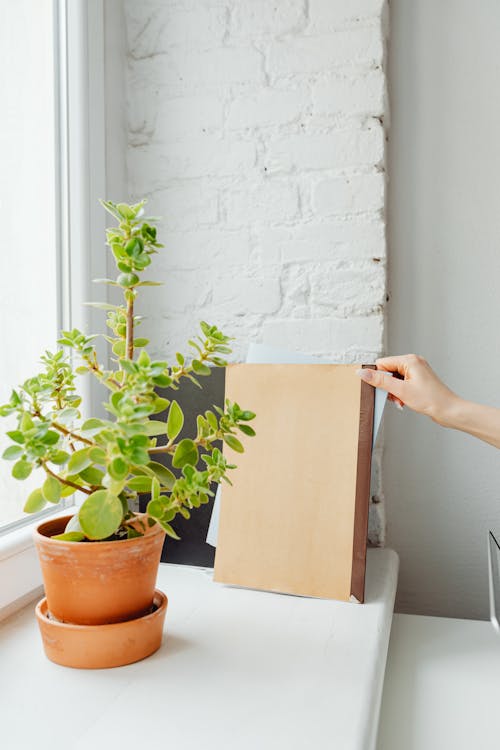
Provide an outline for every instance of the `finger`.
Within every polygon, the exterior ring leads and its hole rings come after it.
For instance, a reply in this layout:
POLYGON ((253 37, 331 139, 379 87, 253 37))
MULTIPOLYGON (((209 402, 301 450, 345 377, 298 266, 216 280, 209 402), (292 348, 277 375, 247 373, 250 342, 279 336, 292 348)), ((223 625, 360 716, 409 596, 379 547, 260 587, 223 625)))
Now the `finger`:
POLYGON ((409 365, 410 355, 397 355, 377 359, 376 361, 377 369, 392 372, 396 372, 404 376, 409 365))
POLYGON ((400 399, 397 397, 391 394, 388 395, 388 400, 395 404, 397 406, 401 408, 405 407, 404 406, 404 402, 400 399))
POLYGON ((380 388, 402 399, 403 381, 396 379, 382 371, 374 370, 369 368, 365 368, 356 371, 356 374, 364 381, 377 388, 380 388))

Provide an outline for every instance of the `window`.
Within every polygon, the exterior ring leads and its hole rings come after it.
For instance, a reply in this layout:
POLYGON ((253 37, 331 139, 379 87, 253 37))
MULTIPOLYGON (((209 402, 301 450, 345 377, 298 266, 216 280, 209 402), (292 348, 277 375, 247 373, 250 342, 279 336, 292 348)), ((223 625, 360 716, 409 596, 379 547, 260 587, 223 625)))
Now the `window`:
MULTIPOLYGON (((0 274, 0 404, 9 398, 11 388, 38 370, 38 360, 45 348, 55 350, 59 329, 74 326, 90 332, 95 329, 91 308, 84 308, 83 302, 102 298, 103 287, 93 290, 90 279, 106 276, 106 257, 104 247, 104 216, 97 199, 106 196, 104 145, 105 141, 104 72, 104 0, 18 0, 4 4, 0 29, 0 88, 3 106, 0 127, 0 195, 2 259, 0 274)), ((29 490, 28 481, 18 482, 10 477, 10 464, 0 462, 0 619, 33 596, 42 581, 31 539, 32 516, 23 515, 22 506, 29 490)), ((94 401, 91 383, 82 379, 79 390, 87 400, 94 401)), ((0 430, 2 441, 7 420, 1 419, 0 430)))
MULTIPOLYGON (((4 5, 0 30, 0 49, 3 57, 2 106, 3 112, 0 130, 0 207, 2 219, 2 271, 0 275, 0 337, 2 354, 0 358, 0 404, 8 400, 11 388, 38 371, 40 354, 46 349, 54 350, 57 333, 61 320, 59 261, 60 251, 56 217, 60 208, 57 173, 58 160, 56 107, 58 100, 56 84, 55 8, 52 0, 17 0, 4 5)), ((23 483, 13 479, 10 473, 12 465, 2 460, 0 464, 0 527, 22 518, 23 500, 31 490, 40 483, 39 477, 31 477, 23 483)), ((10 425, 3 418, 0 423, 2 452, 8 441, 3 434, 10 425)))

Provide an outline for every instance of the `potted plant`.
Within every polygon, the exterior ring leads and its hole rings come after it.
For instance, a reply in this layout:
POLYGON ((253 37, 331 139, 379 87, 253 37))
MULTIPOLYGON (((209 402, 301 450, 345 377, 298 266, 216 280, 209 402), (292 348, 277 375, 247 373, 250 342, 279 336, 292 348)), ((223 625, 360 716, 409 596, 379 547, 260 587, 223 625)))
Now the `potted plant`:
POLYGON ((9 403, 0 408, 0 416, 15 416, 17 427, 7 433, 12 442, 2 456, 13 463, 12 476, 23 481, 37 468, 43 476, 41 486, 30 493, 23 510, 31 514, 76 493, 85 498, 74 515, 42 523, 34 534, 44 578, 46 597, 38 606, 37 613, 48 658, 74 666, 113 666, 142 658, 159 647, 167 597, 154 589, 164 536, 178 538, 172 525, 177 513, 188 519, 192 510, 210 501, 213 483, 229 482, 228 471, 233 469, 218 446, 222 440, 234 451, 244 451, 237 434, 255 435, 248 422, 256 415, 227 400, 225 404, 198 415, 194 437, 179 439, 185 416, 174 394, 185 377, 200 386, 199 379, 210 375, 211 367, 225 367, 231 340, 215 327, 201 321, 199 335, 188 342, 194 353, 189 359, 177 352, 175 364, 153 359, 147 351, 148 340, 135 334, 141 321, 134 308, 140 288, 158 284, 141 278, 160 247, 154 220, 143 217, 145 200, 133 205, 106 201, 102 204, 118 223, 105 233, 118 270, 116 279, 99 280, 123 291, 123 304, 94 304, 106 311, 109 334, 104 336, 112 351, 112 367, 108 369, 99 362, 94 337, 76 329, 62 332, 57 353, 46 352, 41 359, 44 369, 12 392, 9 403), (77 392, 77 375, 95 377, 107 393, 106 418, 82 417, 82 401, 77 392), (131 628, 139 627, 139 650, 126 653, 117 647, 131 641, 131 628), (151 495, 144 515, 131 510, 140 493, 151 495), (170 468, 154 459, 161 453, 169 459, 170 468), (167 388, 173 392, 170 401, 157 393, 167 388), (165 421, 154 417, 168 409, 165 421))

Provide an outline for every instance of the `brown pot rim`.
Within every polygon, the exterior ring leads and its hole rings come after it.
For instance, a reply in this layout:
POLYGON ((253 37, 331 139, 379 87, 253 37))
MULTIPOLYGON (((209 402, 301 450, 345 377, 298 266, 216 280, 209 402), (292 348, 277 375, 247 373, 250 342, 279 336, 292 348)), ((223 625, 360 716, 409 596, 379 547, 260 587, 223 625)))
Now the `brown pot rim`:
MULTIPOLYGON (((33 531, 33 538, 35 542, 41 542, 45 543, 49 542, 56 545, 78 544, 67 540, 57 540, 50 536, 46 535, 41 532, 42 528, 57 521, 66 524, 75 514, 53 518, 46 520, 37 526, 33 531)), ((118 545, 132 546, 140 542, 141 539, 149 538, 150 540, 152 536, 165 533, 157 521, 154 526, 150 527, 149 534, 129 539, 106 541, 90 540, 90 546, 95 543, 99 544, 100 548, 105 548, 118 545)), ((138 519, 146 517, 147 514, 141 513, 135 513, 138 519)))
POLYGON ((154 611, 141 616, 132 618, 120 622, 91 625, 85 625, 60 621, 56 619, 47 618, 48 607, 47 598, 43 598, 37 603, 35 611, 37 619, 49 622, 51 627, 60 628, 61 630, 82 631, 91 631, 117 629, 131 622, 140 620, 144 622, 160 617, 167 607, 169 601, 165 593, 156 588, 154 592, 153 602, 157 607, 154 611))

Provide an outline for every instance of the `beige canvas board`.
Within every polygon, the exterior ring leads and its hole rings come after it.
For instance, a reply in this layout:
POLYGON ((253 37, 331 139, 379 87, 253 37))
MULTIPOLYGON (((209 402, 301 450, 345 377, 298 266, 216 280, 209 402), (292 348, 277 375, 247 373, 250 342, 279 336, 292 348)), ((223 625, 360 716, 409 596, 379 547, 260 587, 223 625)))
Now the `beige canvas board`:
POLYGON ((373 390, 355 375, 359 365, 278 365, 242 364, 230 366, 226 374, 226 397, 257 414, 252 424, 258 435, 252 438, 242 438, 246 453, 238 454, 224 446, 226 457, 239 468, 232 474, 234 484, 223 488, 214 577, 216 581, 248 587, 294 594, 345 600, 363 598, 373 403, 373 390))

